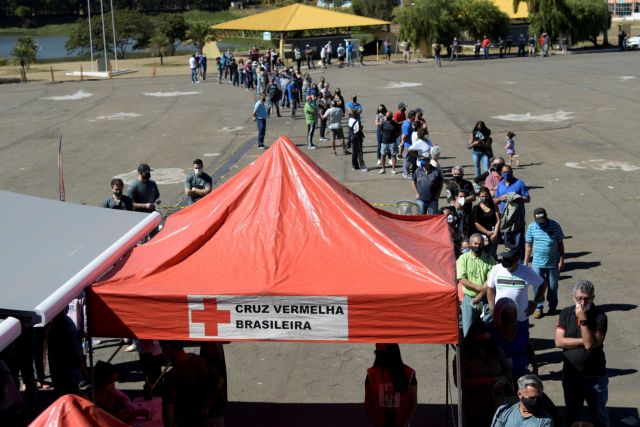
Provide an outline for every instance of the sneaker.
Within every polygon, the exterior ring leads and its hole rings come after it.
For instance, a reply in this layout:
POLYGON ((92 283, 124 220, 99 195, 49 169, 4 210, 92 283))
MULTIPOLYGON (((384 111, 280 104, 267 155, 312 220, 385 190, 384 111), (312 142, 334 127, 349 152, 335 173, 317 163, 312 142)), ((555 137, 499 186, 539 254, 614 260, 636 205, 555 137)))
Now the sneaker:
POLYGON ((363 167, 359 169, 361 170, 359 171, 364 172, 368 172, 369 169, 365 167, 363 167))
POLYGON ((134 343, 124 348, 125 353, 126 352, 133 352, 137 350, 137 347, 135 343, 134 343))
POLYGON ((259 145, 258 148, 259 149, 263 150, 267 148, 267 146, 265 145, 259 145))
POLYGON ((381 165, 381 161, 379 158, 377 161, 377 165, 380 166, 381 165))
POLYGON ((402 176, 404 179, 409 179, 409 175, 405 173, 403 173, 402 176))
POLYGON ((345 149, 343 152, 344 155, 348 155, 352 153, 351 152, 345 149))
POLYGON ((535 319, 539 319, 543 317, 543 314, 541 309, 536 309, 533 313, 533 318, 535 319))
POLYGON ((385 174, 387 172, 385 170, 381 170, 377 173, 381 174, 385 174))
POLYGON ((318 149, 317 148, 317 146, 315 145, 309 145, 308 144, 307 149, 312 150, 318 149))
POLYGON ((558 311, 556 307, 549 307, 547 314, 548 315, 554 315, 558 314, 558 311))
POLYGON ((396 170, 392 170, 392 172, 391 173, 395 175, 398 173, 396 170))
POLYGON ((322 137, 318 140, 323 141, 327 141, 330 139, 323 137, 322 137))
POLYGON ((392 166, 393 164, 392 160, 390 158, 387 162, 389 166, 392 166))

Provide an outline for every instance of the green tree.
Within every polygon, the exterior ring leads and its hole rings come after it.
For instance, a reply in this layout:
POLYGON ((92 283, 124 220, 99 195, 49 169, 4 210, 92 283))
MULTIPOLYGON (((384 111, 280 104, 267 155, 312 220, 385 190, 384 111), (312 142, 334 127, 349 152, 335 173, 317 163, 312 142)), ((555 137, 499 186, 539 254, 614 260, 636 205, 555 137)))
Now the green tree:
MULTIPOLYGON (((113 37, 111 25, 111 13, 105 14, 105 24, 106 48, 108 52, 114 52, 116 50, 119 58, 124 58, 128 48, 133 41, 133 49, 147 48, 153 33, 153 27, 149 18, 137 11, 125 10, 120 11, 116 10, 115 15, 116 47, 113 46, 113 37)), ((70 37, 66 44, 66 48, 69 53, 73 52, 77 52, 81 55, 86 56, 89 52, 90 48, 89 37, 89 29, 87 20, 81 19, 70 35, 70 37)), ((104 51, 101 21, 101 17, 98 15, 92 17, 91 21, 94 51, 104 51)))
POLYGON ((456 8, 454 2, 447 0, 417 0, 413 3, 413 7, 399 7, 394 10, 395 19, 400 25, 400 30, 399 37, 404 40, 409 40, 418 46, 422 42, 427 41, 427 44, 434 42, 448 43, 461 31, 456 20, 456 8))
POLYGON ((197 22, 190 25, 186 35, 188 40, 194 45, 196 46, 199 51, 201 51, 206 43, 210 41, 215 41, 216 39, 214 31, 209 25, 202 22, 197 22))
POLYGON ((26 82, 26 71, 30 68, 30 64, 36 62, 37 53, 39 48, 36 41, 30 36, 25 36, 19 38, 16 44, 10 54, 20 63, 21 79, 22 82, 26 82))
POLYGON ((352 0, 352 7, 355 14, 388 21, 392 19, 393 15, 393 10, 395 6, 395 0, 352 0))
POLYGON ((156 33, 150 40, 149 45, 153 56, 159 56, 160 58, 161 65, 163 65, 163 57, 167 55, 167 51, 168 52, 175 48, 166 35, 160 33, 156 33))
POLYGON ((186 34, 189 27, 183 15, 181 14, 168 14, 160 17, 156 27, 157 31, 165 35, 171 44, 170 51, 171 56, 175 54, 176 45, 186 39, 186 34))
POLYGON ((457 18, 460 27, 464 30, 474 39, 481 39, 485 34, 495 40, 499 37, 506 37, 509 30, 510 22, 509 16, 503 12, 493 3, 485 0, 458 0, 456 5, 458 9, 457 18))
POLYGON ((585 40, 592 42, 594 46, 597 46, 597 38, 603 30, 606 21, 607 23, 607 28, 610 24, 610 13, 609 15, 607 4, 599 0, 567 0, 567 6, 569 10, 569 31, 574 41, 585 40))

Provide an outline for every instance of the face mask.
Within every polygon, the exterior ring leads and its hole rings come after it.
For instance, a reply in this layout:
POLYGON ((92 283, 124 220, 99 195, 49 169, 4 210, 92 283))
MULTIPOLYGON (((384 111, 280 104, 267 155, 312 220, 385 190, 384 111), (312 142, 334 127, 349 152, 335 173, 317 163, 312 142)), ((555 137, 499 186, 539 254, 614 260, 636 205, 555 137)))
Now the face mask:
POLYGON ((462 181, 463 177, 461 176, 455 176, 453 177, 454 181, 458 183, 462 181))
POLYGON ((423 167, 426 165, 426 161, 422 160, 418 160, 417 162, 417 166, 422 168, 423 167))
POLYGON ((583 310, 586 311, 584 312, 589 311, 592 306, 592 305, 590 302, 589 304, 584 304, 583 306, 583 310))
POLYGON ((501 174, 502 178, 506 180, 510 180, 513 176, 513 172, 511 171, 507 171, 509 172, 504 172, 501 174))
POLYGON ((463 254, 470 252, 471 249, 468 247, 464 248, 462 248, 461 251, 462 255, 463 254))
POLYGON ((198 176, 202 175, 203 171, 203 169, 201 168, 195 169, 194 167, 194 173, 198 176))
POLYGON ((480 201, 483 202, 485 202, 489 199, 486 197, 480 197, 480 201))
POLYGON ((521 401, 524 407, 530 412, 535 412, 538 406, 538 401, 539 400, 530 398, 522 397, 521 401))
POLYGON ((142 174, 142 178, 145 180, 149 180, 151 176, 150 172, 146 172, 142 174))
POLYGON ((483 249, 482 246, 471 246, 470 248, 473 253, 475 254, 479 254, 481 253, 483 249))
POLYGON ((117 197, 121 197, 122 194, 122 190, 120 189, 116 189, 118 190, 113 190, 112 193, 117 197))
POLYGON ((459 197, 457 200, 458 204, 462 206, 464 205, 466 201, 464 197, 459 197))

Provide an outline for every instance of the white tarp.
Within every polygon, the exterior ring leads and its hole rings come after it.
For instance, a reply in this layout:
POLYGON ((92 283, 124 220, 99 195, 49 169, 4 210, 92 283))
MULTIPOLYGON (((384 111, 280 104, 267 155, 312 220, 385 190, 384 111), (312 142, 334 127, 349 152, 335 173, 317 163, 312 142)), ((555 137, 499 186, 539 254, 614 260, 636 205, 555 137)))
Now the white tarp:
POLYGON ((70 203, 66 203, 3 191, 0 192, 2 227, 0 227, 0 261, 1 281, 0 315, 8 316, 13 315, 32 316, 36 324, 43 325, 48 322, 85 288, 105 272, 143 237, 160 224, 161 216, 157 213, 149 214, 107 209, 70 203))

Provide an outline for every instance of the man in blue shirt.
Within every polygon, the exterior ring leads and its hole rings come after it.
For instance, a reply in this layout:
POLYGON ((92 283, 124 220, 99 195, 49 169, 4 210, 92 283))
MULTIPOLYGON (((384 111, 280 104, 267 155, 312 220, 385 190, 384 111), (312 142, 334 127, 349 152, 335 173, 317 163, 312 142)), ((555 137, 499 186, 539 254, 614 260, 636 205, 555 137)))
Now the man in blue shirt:
MULTIPOLYGON (((528 225, 525 237, 525 254, 524 265, 528 265, 530 257, 533 253, 532 269, 547 281, 548 285, 547 297, 549 304, 549 314, 555 314, 558 302, 557 294, 559 277, 559 273, 564 266, 564 246, 563 242, 564 236, 560 223, 548 218, 546 210, 541 207, 534 209, 534 217, 535 221, 528 225)), ((538 305, 533 314, 534 318, 538 318, 542 317, 544 305, 544 298, 538 305)))
POLYGON ((530 198, 526 184, 521 180, 517 178, 513 175, 513 171, 511 165, 504 165, 502 171, 502 181, 498 184, 494 198, 495 203, 500 203, 499 208, 502 216, 505 212, 508 202, 511 208, 518 204, 513 223, 508 232, 503 229, 503 236, 505 245, 516 246, 519 250, 520 257, 524 262, 525 246, 524 236, 525 230, 525 209, 524 204, 530 202, 530 198))
POLYGON ((347 41, 346 44, 346 54, 347 66, 354 66, 353 55, 353 45, 351 41, 347 41))
POLYGON ((266 120, 268 116, 268 112, 265 103, 265 97, 263 94, 255 104, 253 112, 254 120, 256 122, 258 131, 258 148, 263 149, 267 148, 264 144, 264 139, 266 131, 266 120))
MULTIPOLYGON (((346 104, 346 111, 348 115, 348 118, 352 118, 361 123, 361 114, 363 110, 362 105, 358 103, 357 99, 358 99, 356 94, 352 94, 352 100, 346 104)), ((354 135, 353 129, 350 125, 349 128, 348 143, 347 148, 351 148, 354 135)))

